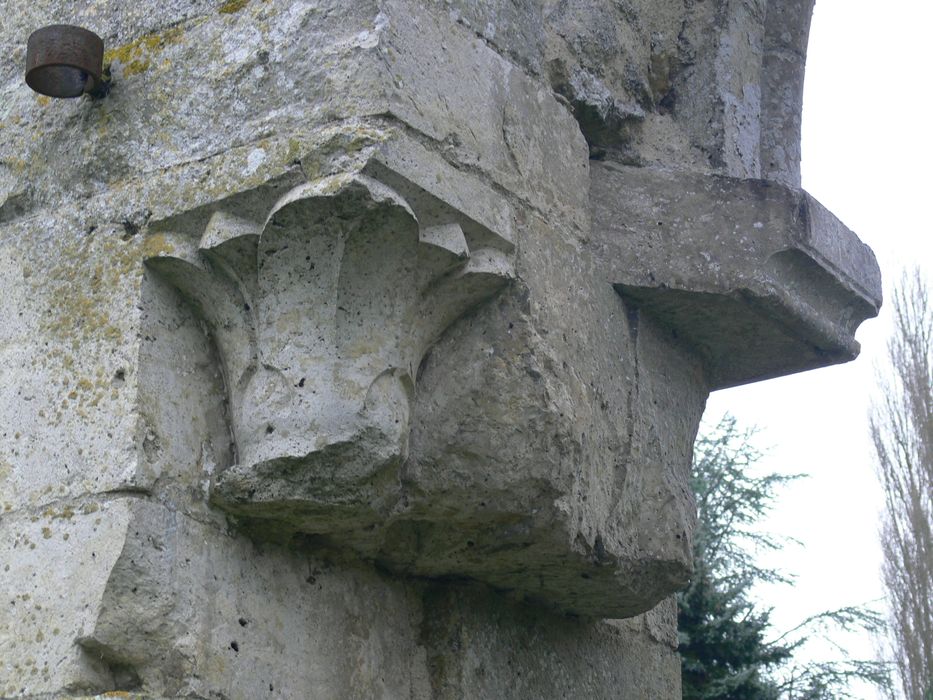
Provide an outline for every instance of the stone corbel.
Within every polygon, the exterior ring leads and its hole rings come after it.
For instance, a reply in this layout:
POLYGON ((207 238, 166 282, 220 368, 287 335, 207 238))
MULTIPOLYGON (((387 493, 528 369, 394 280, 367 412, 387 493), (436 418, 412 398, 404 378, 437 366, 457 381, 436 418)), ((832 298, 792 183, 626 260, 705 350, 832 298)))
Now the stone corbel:
POLYGON ((427 350, 455 319, 499 290, 512 277, 508 241, 442 202, 381 161, 365 169, 334 174, 310 181, 283 180, 150 225, 150 235, 159 237, 160 254, 147 260, 148 267, 179 290, 205 322, 220 355, 228 396, 228 418, 235 448, 235 463, 216 476, 211 499, 233 512, 252 517, 290 520, 305 531, 326 532, 383 516, 397 490, 396 470, 407 457, 411 406, 418 367, 427 350))
POLYGON ((860 349, 854 333, 862 321, 876 315, 881 303, 880 271, 872 252, 841 222, 805 191, 774 182, 596 164, 591 171, 591 203, 594 232, 603 247, 612 282, 620 296, 655 318, 703 360, 709 389, 714 390, 780 376, 855 359, 860 349))

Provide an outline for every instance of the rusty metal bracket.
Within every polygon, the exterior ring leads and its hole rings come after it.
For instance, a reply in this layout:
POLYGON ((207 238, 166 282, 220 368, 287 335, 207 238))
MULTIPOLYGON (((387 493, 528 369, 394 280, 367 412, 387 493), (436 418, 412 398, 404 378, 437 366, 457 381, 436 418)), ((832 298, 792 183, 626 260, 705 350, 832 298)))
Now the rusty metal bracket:
POLYGON ((46 96, 58 98, 73 98, 86 93, 96 96, 106 94, 106 83, 103 79, 103 61, 104 47, 103 40, 92 31, 72 25, 50 25, 37 30, 30 35, 27 45, 25 82, 35 91, 46 96))

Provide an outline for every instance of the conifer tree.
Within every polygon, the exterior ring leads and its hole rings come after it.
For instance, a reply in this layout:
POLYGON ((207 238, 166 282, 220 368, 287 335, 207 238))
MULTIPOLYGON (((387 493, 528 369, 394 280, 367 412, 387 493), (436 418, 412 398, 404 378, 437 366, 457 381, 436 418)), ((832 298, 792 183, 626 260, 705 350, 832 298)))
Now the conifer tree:
POLYGON ((815 615, 781 636, 771 627, 770 610, 761 609, 752 601, 752 589, 759 583, 791 583, 781 572, 758 565, 755 553, 784 547, 789 541, 761 532, 757 525, 774 503, 777 489, 802 475, 755 474, 754 466, 761 456, 751 443, 753 431, 740 429, 733 417, 725 416, 715 428, 700 435, 696 443, 692 484, 697 501, 698 523, 694 543, 695 573, 688 588, 679 595, 679 646, 684 700, 825 700, 852 697, 848 685, 855 678, 887 688, 888 676, 886 665, 876 661, 811 662, 794 658, 811 636, 855 629, 875 631, 883 624, 879 614, 861 607, 847 607, 815 615))

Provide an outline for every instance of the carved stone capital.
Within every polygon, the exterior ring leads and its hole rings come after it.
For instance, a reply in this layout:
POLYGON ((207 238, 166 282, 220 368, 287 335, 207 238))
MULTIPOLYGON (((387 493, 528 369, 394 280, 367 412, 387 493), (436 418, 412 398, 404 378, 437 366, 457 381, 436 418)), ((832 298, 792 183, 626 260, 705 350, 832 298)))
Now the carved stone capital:
POLYGON ((217 475, 213 490, 214 500, 244 514, 281 519, 293 511, 326 529, 339 527, 342 504, 352 503, 355 518, 362 503, 378 511, 381 500, 393 492, 394 474, 408 453, 411 407, 417 370, 426 351, 456 318, 499 290, 512 275, 506 240, 476 224, 464 230, 461 215, 383 164, 373 168, 406 190, 407 197, 394 187, 362 171, 343 172, 300 183, 290 177, 152 225, 152 235, 161 236, 164 252, 146 261, 151 269, 174 285, 194 305, 217 345, 227 389, 229 418, 236 463, 217 475))

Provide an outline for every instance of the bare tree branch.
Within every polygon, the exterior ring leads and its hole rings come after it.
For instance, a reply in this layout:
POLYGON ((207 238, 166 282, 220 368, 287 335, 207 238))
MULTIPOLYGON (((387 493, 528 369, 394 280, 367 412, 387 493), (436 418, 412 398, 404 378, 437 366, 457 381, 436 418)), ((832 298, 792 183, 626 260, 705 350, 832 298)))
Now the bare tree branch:
POLYGON ((928 284, 917 269, 903 275, 893 300, 895 327, 888 345, 888 366, 880 381, 881 396, 872 409, 870 423, 878 476, 884 491, 885 507, 880 533, 883 557, 882 572, 890 610, 887 652, 893 660, 902 693, 909 700, 933 700, 933 307, 928 284))

